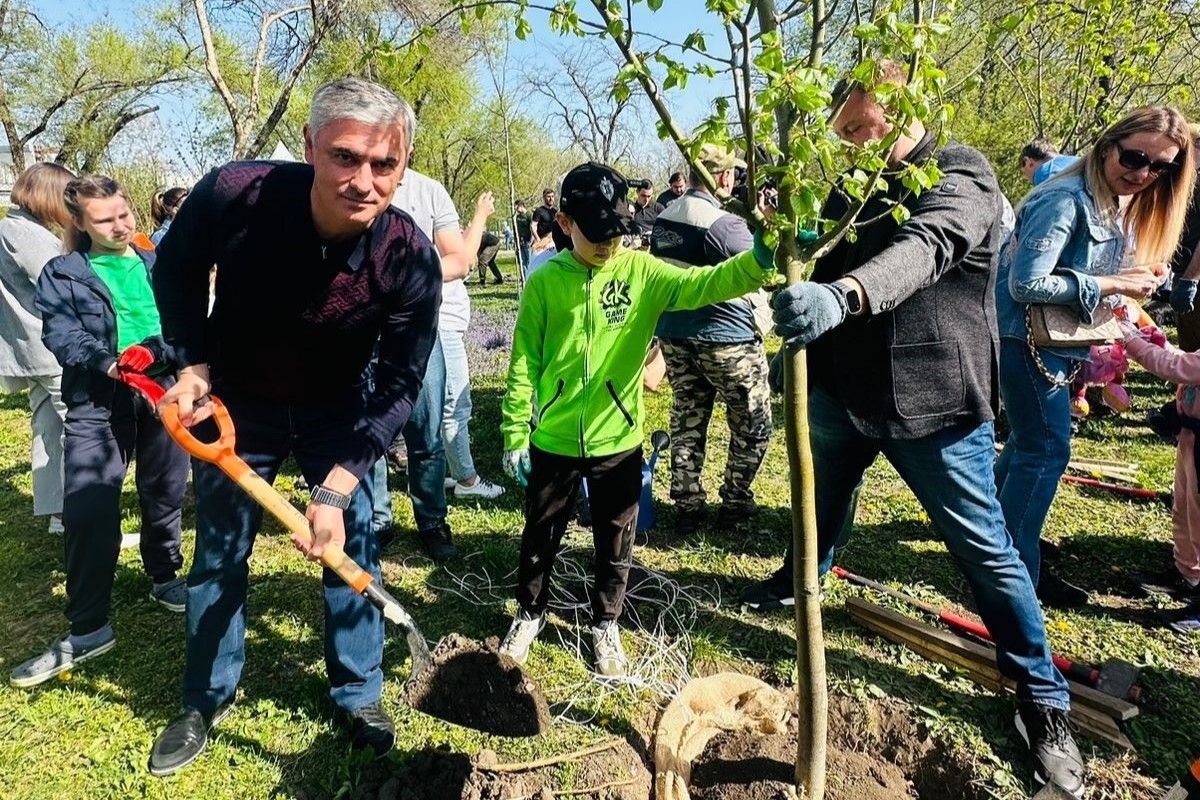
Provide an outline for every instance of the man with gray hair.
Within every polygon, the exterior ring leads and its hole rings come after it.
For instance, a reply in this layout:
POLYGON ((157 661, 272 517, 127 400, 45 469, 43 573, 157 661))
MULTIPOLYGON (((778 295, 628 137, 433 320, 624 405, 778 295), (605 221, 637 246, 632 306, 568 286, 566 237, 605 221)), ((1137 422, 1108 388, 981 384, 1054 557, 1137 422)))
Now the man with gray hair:
MULTIPOLYGON (((314 490, 307 511, 313 541, 292 541, 311 561, 338 546, 379 581, 379 547, 371 532, 372 488, 363 478, 409 418, 433 344, 443 281, 435 249, 409 216, 389 204, 405 166, 414 123, 411 108, 383 86, 349 77, 318 89, 304 133, 306 163, 232 162, 209 173, 193 188, 160 249, 153 283, 165 335, 184 366, 159 407, 175 404, 184 425, 209 425, 210 407, 202 402, 210 391, 224 399, 237 429, 237 454, 269 483, 290 455, 314 490), (372 391, 364 395, 360 381, 377 340, 380 352, 372 391), (208 273, 216 265, 215 305, 207 315, 208 273)), ((151 774, 166 776, 192 763, 205 749, 209 730, 229 714, 243 667, 249 558, 263 511, 215 466, 197 461, 194 466, 197 538, 188 591, 183 709, 157 738, 150 757, 151 774)), ((375 608, 328 570, 324 571, 325 655, 332 700, 355 746, 383 754, 393 746, 394 727, 379 705, 382 683, 383 622, 375 608)))

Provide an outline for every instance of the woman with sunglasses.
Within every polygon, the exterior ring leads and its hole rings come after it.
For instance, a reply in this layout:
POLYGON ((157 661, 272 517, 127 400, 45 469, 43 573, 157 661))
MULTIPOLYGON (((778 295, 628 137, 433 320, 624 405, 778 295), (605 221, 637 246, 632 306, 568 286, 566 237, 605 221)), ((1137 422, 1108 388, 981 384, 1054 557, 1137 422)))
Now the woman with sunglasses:
POLYGON ((1156 289, 1179 238, 1195 180, 1189 126, 1175 108, 1156 106, 1136 109, 1104 132, 1081 161, 1034 189, 1018 208, 1015 231, 1000 252, 996 291, 1000 347, 1000 392, 1012 428, 996 467, 997 488, 1008 528, 1044 604, 1066 607, 1086 604, 1087 593, 1040 569, 1040 534, 1070 454, 1070 378, 1089 353, 1089 347, 1035 348, 1028 338, 1027 317, 1030 305, 1057 305, 1071 310, 1083 324, 1091 324, 1097 307, 1118 295, 1142 300, 1156 289))

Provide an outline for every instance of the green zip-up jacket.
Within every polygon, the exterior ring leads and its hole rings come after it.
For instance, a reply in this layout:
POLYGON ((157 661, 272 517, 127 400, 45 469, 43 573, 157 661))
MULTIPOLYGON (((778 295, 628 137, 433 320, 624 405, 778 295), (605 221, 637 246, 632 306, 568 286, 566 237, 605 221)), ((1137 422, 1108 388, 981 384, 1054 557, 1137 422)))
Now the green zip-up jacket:
POLYGON ((641 446, 643 439, 643 364, 658 321, 663 311, 693 309, 738 297, 763 285, 775 274, 772 268, 760 268, 752 249, 712 267, 677 267, 641 251, 621 250, 602 267, 589 269, 565 249, 531 274, 521 298, 514 337, 501 425, 506 451, 527 449, 531 441, 541 450, 558 455, 581 457, 607 456, 641 446), (537 426, 531 434, 531 404, 535 395, 538 400, 537 426))

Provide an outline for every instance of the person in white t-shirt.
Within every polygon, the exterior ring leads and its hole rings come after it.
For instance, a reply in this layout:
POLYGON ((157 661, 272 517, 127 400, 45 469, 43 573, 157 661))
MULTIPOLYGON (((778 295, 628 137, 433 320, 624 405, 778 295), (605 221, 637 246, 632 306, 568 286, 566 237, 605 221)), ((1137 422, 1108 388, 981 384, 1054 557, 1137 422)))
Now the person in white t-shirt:
MULTIPOLYGON (((470 316, 470 301, 463 280, 473 264, 488 217, 494 212, 494 200, 490 191, 479 196, 473 218, 464 232, 450 195, 439 182, 409 167, 405 171, 391 203, 410 215, 439 251, 444 282, 437 341, 431 354, 422 389, 403 434, 408 452, 408 482, 419 538, 427 553, 436 561, 446 561, 458 555, 446 519, 446 490, 452 487, 457 497, 494 498, 504 489, 479 477, 470 452, 468 423, 471 411, 469 376, 464 339, 470 316)), ((386 480, 386 461, 382 458, 372 474, 375 497, 374 527, 381 536, 381 545, 391 540, 391 509, 386 480)))

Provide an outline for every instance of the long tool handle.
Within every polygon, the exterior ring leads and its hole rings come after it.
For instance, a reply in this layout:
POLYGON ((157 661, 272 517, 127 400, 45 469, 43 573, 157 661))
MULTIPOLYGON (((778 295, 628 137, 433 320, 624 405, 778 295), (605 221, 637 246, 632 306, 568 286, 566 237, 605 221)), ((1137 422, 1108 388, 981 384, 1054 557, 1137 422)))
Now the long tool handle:
MULTIPOLYGON (((278 520, 294 535, 311 544, 313 537, 307 518, 252 469, 234 450, 235 436, 232 420, 226 407, 218 398, 212 397, 208 400, 219 431, 219 439, 214 443, 201 442, 179 419, 177 405, 168 405, 162 411, 161 416, 164 426, 173 439, 186 451, 198 458, 215 464, 267 511, 278 520)), ((319 562, 333 571, 358 593, 363 593, 373 580, 372 576, 350 559, 338 545, 326 545, 319 562)))
MULTIPOLYGON (((838 566, 834 566, 830 570, 840 578, 866 587, 902 601, 938 618, 945 624, 958 631, 972 635, 989 642, 993 641, 990 632, 981 621, 945 610, 881 583, 856 574, 838 566)), ((1053 663, 1067 678, 1095 687, 1100 675, 1099 671, 1085 664, 1078 664, 1057 654, 1052 654, 1053 663)))

